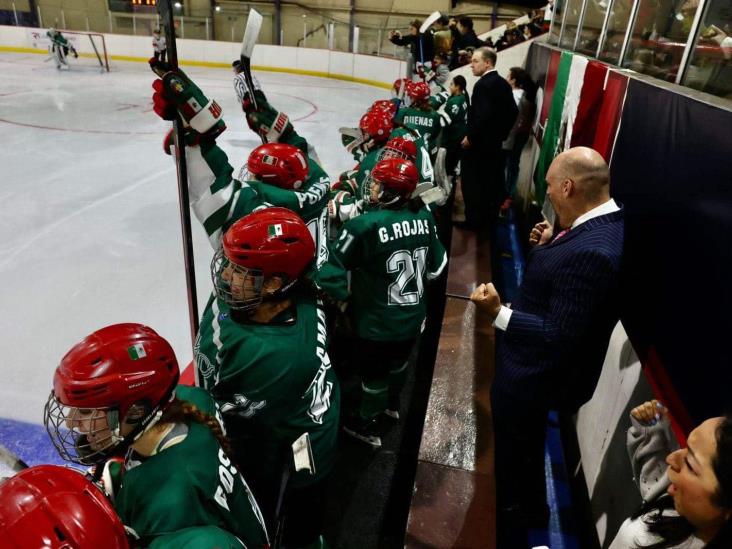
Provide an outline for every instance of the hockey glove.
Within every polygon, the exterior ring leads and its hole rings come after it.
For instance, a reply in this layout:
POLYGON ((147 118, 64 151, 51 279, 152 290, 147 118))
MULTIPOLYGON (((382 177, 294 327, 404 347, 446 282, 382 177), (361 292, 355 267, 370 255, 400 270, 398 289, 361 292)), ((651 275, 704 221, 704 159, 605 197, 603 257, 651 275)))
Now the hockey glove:
POLYGON ((160 117, 166 120, 174 120, 176 111, 186 126, 190 127, 197 132, 210 138, 214 138, 225 130, 226 126, 222 118, 222 110, 216 101, 208 99, 203 93, 183 72, 179 71, 167 71, 161 80, 157 80, 152 84, 155 91, 153 96, 154 110, 160 117))

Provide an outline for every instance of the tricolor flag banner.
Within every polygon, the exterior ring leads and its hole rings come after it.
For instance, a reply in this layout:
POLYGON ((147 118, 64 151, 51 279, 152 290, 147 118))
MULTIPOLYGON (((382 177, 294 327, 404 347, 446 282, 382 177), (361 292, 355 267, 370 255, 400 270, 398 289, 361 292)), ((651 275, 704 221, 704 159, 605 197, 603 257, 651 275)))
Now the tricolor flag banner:
POLYGON ((271 237, 281 236, 283 233, 282 225, 280 224, 275 224, 273 225, 269 225, 268 230, 268 235, 271 237))
POLYGON ((129 347, 128 348, 128 353, 133 361, 142 358, 147 357, 144 347, 140 342, 129 347))
POLYGON ((551 105, 543 137, 539 159, 534 174, 534 178, 536 198, 539 204, 543 204, 546 192, 546 183, 545 179, 546 173, 557 152, 557 147, 562 119, 562 114, 569 75, 572 63, 573 54, 569 52, 562 52, 552 96, 551 105))
POLYGON ((574 122, 571 137, 567 139, 571 147, 580 146, 592 147, 604 96, 604 87, 608 69, 607 65, 598 61, 589 61, 585 71, 581 95, 574 122))
POLYGON ((584 79, 586 70, 588 63, 588 59, 580 55, 573 56, 565 94, 565 99, 562 111, 562 121, 558 138, 558 153, 569 149, 573 133, 573 128, 577 113, 584 84, 584 79))

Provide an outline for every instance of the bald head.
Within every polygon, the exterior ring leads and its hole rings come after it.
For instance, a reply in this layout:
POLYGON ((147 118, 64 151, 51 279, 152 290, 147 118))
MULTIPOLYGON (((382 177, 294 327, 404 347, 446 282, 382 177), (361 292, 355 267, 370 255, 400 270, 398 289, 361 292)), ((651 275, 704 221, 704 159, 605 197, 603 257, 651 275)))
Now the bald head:
POLYGON ((571 179, 576 186, 578 194, 586 201, 591 203, 604 202, 609 199, 609 170, 606 162, 598 152, 588 147, 574 147, 558 155, 552 164, 551 169, 557 169, 557 175, 563 179, 571 179))

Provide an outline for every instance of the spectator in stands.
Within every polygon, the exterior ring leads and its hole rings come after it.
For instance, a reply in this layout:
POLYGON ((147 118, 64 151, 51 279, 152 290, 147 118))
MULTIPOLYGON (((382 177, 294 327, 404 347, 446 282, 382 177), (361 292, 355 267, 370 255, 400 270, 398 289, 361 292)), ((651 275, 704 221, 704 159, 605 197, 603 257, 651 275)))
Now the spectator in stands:
POLYGON ((678 548, 691 549, 732 547, 732 419, 730 415, 708 419, 690 433, 686 448, 680 449, 670 429, 668 410, 658 401, 652 400, 633 409, 630 414, 631 424, 627 436, 627 444, 635 480, 644 500, 639 509, 623 524, 609 549, 644 548, 678 548))
POLYGON ((508 137, 503 143, 503 148, 505 156, 505 167, 506 189, 509 197, 514 195, 519 171, 519 164, 522 151, 529 138, 535 112, 535 97, 536 91, 534 83, 528 73, 520 67, 511 67, 507 80, 511 87, 514 99, 518 109, 518 116, 508 137))
POLYGON ((464 150, 462 165, 462 188, 466 211, 466 223, 469 228, 478 229, 491 226, 498 212, 498 207, 505 197, 504 178, 504 162, 502 152, 502 145, 514 123, 518 112, 509 84, 495 71, 496 53, 487 48, 480 48, 474 52, 471 63, 473 75, 479 77, 473 89, 470 107, 468 113, 467 132, 461 143, 464 150))
POLYGON ((449 20, 446 16, 442 16, 434 23, 434 47, 435 55, 442 54, 448 57, 451 51, 452 39, 452 34, 449 25, 449 20))
POLYGON ((460 52, 471 48, 476 49, 482 47, 483 43, 477 36, 473 28, 473 20, 469 17, 465 16, 458 19, 453 18, 450 22, 450 27, 452 34, 452 59, 450 69, 453 70, 459 66, 460 52))
POLYGON ((549 514, 546 498, 544 451, 547 417, 550 409, 572 414, 593 395, 604 360, 610 335, 619 318, 619 274, 624 238, 624 212, 609 196, 609 168, 600 154, 586 147, 575 147, 558 155, 547 172, 547 196, 557 215, 557 234, 545 223, 536 224, 529 238, 534 247, 529 256, 523 282, 510 308, 503 305, 493 283, 481 284, 471 296, 478 308, 486 313, 501 334, 497 351, 496 368, 491 394, 495 442, 495 468, 499 547, 521 548, 526 546, 527 528, 546 528, 549 514))
POLYGON ((450 72, 447 63, 447 55, 443 53, 436 53, 433 60, 433 71, 427 75, 427 82, 433 82, 440 88, 444 90, 445 86, 449 79, 449 74, 450 72))
POLYGON ((403 37, 400 31, 392 31, 389 38, 391 42, 397 45, 410 47, 410 52, 415 62, 414 67, 414 76, 423 79, 423 75, 432 69, 432 60, 434 57, 434 31, 430 29, 422 35, 419 31, 423 21, 415 19, 410 24, 409 31, 409 35, 403 37))

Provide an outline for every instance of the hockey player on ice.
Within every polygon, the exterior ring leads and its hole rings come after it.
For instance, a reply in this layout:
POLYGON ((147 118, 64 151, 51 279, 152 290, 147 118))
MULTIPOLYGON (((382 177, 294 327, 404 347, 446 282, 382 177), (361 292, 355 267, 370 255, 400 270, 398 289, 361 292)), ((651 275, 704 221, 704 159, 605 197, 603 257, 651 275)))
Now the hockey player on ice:
POLYGON ((216 254, 211 268, 215 296, 210 299, 202 318, 195 349, 197 383, 211 392, 221 407, 227 430, 233 441, 237 463, 241 464, 270 525, 274 528, 276 502, 284 471, 293 469, 292 443, 307 432, 311 438, 314 474, 291 471, 284 503, 287 513, 283 538, 284 547, 322 547, 321 535, 326 481, 335 462, 340 400, 339 385, 327 354, 328 337, 324 307, 304 277, 313 264, 314 243, 303 221, 295 213, 283 208, 265 208, 240 219, 224 235, 222 247, 216 254))
POLYGON ((447 262, 447 255, 437 236, 434 219, 430 210, 418 199, 411 198, 417 185, 418 171, 411 161, 401 158, 389 158, 378 162, 371 173, 369 195, 370 207, 360 215, 345 222, 337 238, 331 245, 328 260, 317 273, 315 280, 319 287, 337 301, 348 303, 347 312, 357 337, 352 349, 352 357, 362 382, 359 402, 351 408, 344 425, 345 432, 375 447, 381 446, 381 415, 385 414, 393 419, 399 419, 400 394, 406 378, 407 362, 426 316, 424 296, 425 282, 439 276, 447 262))
POLYGON ((69 68, 67 57, 70 51, 76 59, 79 55, 73 46, 61 33, 61 32, 52 27, 46 33, 51 42, 49 48, 52 56, 56 62, 57 69, 61 69, 62 66, 69 68))
POLYGON ((154 29, 153 34, 152 43, 154 55, 154 59, 159 62, 166 63, 167 50, 166 37, 162 35, 159 29, 154 29))
POLYGON ((138 324, 117 324, 96 331, 77 344, 64 356, 54 374, 53 387, 44 411, 45 425, 54 445, 62 458, 75 463, 103 468, 101 476, 105 489, 122 521, 147 543, 160 536, 192 527, 207 525, 219 527, 235 535, 248 547, 265 548, 269 543, 262 516, 251 492, 233 462, 214 400, 201 388, 178 385, 179 369, 172 347, 151 328, 138 324))

